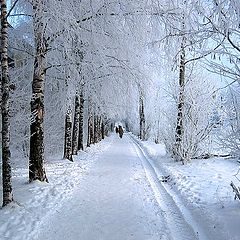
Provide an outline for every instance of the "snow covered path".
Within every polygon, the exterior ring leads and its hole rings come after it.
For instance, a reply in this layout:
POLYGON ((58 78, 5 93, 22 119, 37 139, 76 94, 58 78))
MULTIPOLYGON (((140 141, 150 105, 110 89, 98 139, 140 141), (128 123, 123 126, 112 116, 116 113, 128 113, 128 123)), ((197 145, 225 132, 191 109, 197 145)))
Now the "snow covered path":
MULTIPOLYGON (((61 208, 47 218, 41 226, 35 239, 41 240, 45 239, 54 240, 68 239, 95 240, 148 240, 187 239, 192 240, 197 239, 191 227, 186 222, 175 205, 174 209, 167 203, 161 206, 156 196, 156 192, 152 190, 151 179, 147 178, 146 173, 140 156, 136 147, 137 146, 129 136, 125 135, 123 139, 113 136, 114 139, 111 146, 99 156, 97 161, 83 178, 73 194, 72 198, 65 202, 61 208), (171 221, 169 221, 169 214, 175 214, 171 216, 171 221), (170 206, 169 213, 166 212, 170 206), (177 226, 168 226, 172 224, 177 226)), ((163 201, 167 196, 163 196, 163 201)))
POLYGON ((84 177, 72 197, 69 201, 41 226, 42 230, 36 239, 50 239, 54 240, 67 239, 78 239, 85 240, 102 239, 106 240, 121 239, 136 239, 140 240, 153 239, 169 239, 160 237, 168 235, 164 227, 163 221, 156 202, 155 202, 149 185, 145 180, 145 174, 140 161, 131 143, 129 143, 130 139, 125 137, 121 140, 116 136, 112 144, 99 158, 95 164, 84 177))

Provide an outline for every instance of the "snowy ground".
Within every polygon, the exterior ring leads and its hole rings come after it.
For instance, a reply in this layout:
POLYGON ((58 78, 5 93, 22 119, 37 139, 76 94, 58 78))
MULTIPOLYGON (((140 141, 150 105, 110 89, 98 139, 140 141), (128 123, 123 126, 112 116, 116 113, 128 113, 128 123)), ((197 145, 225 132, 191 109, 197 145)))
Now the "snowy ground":
POLYGON ((166 176, 171 176, 165 186, 171 191, 173 191, 175 196, 179 196, 184 204, 191 212, 195 219, 199 221, 209 238, 218 240, 225 239, 227 240, 240 239, 240 230, 239 226, 240 218, 240 202, 235 200, 234 199, 234 195, 230 186, 231 181, 240 186, 234 175, 238 172, 239 166, 239 162, 235 159, 219 158, 215 158, 200 160, 194 160, 186 165, 179 163, 173 162, 171 158, 166 155, 164 145, 152 143, 153 142, 138 142, 151 158, 151 163, 166 176))
POLYGON ((90 148, 87 152, 80 152, 73 163, 63 160, 51 160, 46 165, 49 184, 36 182, 32 184, 27 184, 27 169, 18 169, 13 171, 14 175, 13 182, 16 203, 0 210, 0 239, 23 240, 40 240, 44 239, 53 240, 69 239, 74 240, 126 240, 130 239, 139 240, 193 240, 197 239, 222 240, 232 240, 240 239, 240 232, 238 225, 240 218, 240 203, 233 200, 234 196, 229 184, 239 165, 233 160, 227 160, 218 158, 206 160, 197 160, 190 164, 183 166, 174 162, 166 155, 164 146, 148 142, 140 143, 130 134, 125 134, 122 140, 114 134, 112 136, 90 148), (171 175, 167 182, 162 181, 167 175, 171 175))

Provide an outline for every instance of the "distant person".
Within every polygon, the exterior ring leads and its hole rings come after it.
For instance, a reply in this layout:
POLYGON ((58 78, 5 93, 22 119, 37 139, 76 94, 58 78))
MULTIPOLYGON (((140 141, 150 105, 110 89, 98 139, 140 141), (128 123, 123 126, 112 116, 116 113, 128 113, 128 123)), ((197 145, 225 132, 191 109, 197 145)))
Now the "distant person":
POLYGON ((123 137, 123 130, 122 126, 119 125, 118 130, 120 139, 121 138, 123 137))
POLYGON ((116 134, 120 133, 119 132, 119 130, 117 126, 115 128, 116 134))

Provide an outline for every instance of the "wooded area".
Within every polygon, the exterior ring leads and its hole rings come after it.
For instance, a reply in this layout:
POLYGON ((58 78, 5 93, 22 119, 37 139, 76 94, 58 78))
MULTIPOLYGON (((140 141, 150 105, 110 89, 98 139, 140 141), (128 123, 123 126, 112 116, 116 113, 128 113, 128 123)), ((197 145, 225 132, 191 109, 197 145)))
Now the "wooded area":
POLYGON ((184 164, 194 159, 213 154, 220 155, 224 152, 228 156, 239 157, 240 149, 240 93, 239 89, 240 77, 239 63, 240 49, 240 5, 238 0, 202 0, 161 1, 155 0, 148 1, 140 0, 133 1, 105 0, 89 1, 67 0, 19 0, 11 1, 1 0, 1 122, 3 201, 3 206, 13 201, 11 178, 11 166, 13 162, 17 166, 22 158, 28 159, 29 171, 29 182, 36 180, 48 182, 47 175, 44 166, 47 157, 61 151, 64 159, 73 160, 73 155, 100 141, 112 131, 115 122, 121 121, 126 129, 139 136, 141 140, 151 139, 158 143, 164 143, 168 152, 176 161, 180 161, 184 164))

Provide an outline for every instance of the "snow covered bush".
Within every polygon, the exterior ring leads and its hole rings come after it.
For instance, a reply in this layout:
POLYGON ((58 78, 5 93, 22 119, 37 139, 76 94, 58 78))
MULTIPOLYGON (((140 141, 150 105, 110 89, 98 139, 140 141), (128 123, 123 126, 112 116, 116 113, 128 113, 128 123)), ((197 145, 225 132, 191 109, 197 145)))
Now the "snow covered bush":
MULTIPOLYGON (((181 147, 177 154, 186 161, 188 161, 192 158, 200 157, 202 155, 206 152, 206 146, 208 143, 208 137, 212 129, 213 125, 210 120, 210 118, 214 104, 214 100, 212 94, 214 91, 214 87, 206 77, 200 75, 198 71, 196 74, 192 74, 188 78, 185 88, 185 93, 184 98, 185 104, 183 114, 183 138, 181 147), (201 78, 201 82, 200 84, 199 78, 201 78)), ((173 93, 161 97, 161 101, 165 103, 159 106, 159 119, 161 119, 161 127, 159 127, 159 134, 163 140, 167 148, 168 152, 172 155, 174 155, 176 141, 175 136, 176 123, 177 105, 176 100, 177 86, 174 86, 174 81, 168 90, 168 91, 173 93)))
POLYGON ((240 87, 238 82, 234 85, 229 87, 226 93, 225 101, 223 102, 222 109, 222 115, 223 120, 222 125, 220 129, 220 135, 219 137, 221 146, 227 150, 231 155, 239 157, 240 155, 240 87))

